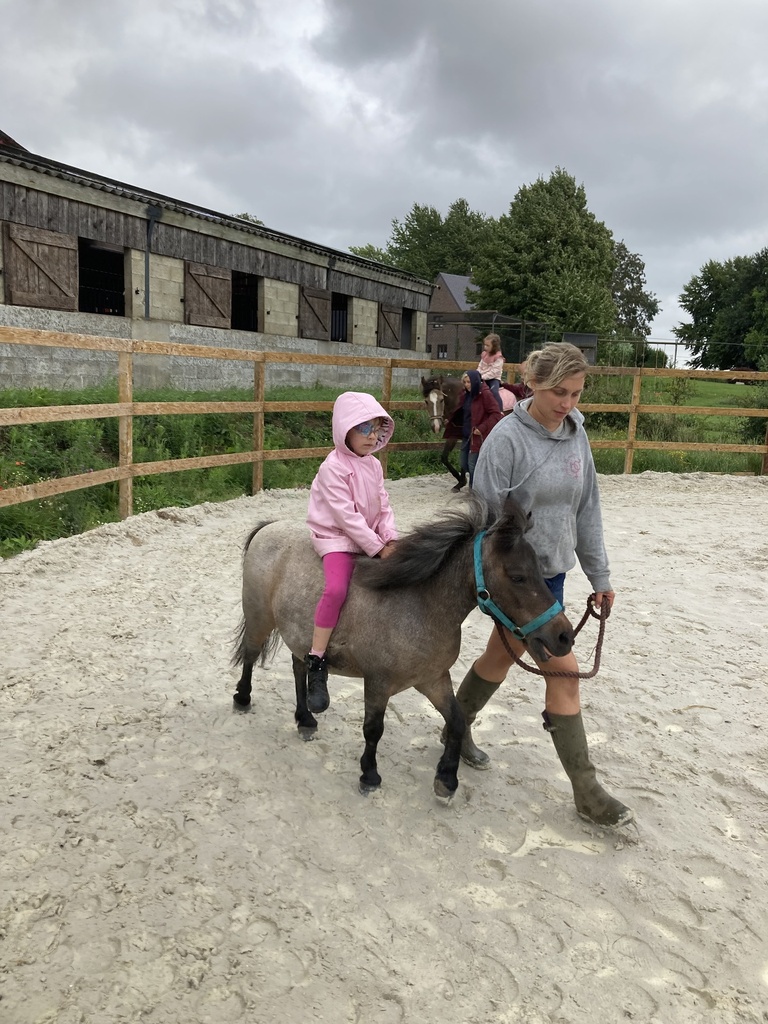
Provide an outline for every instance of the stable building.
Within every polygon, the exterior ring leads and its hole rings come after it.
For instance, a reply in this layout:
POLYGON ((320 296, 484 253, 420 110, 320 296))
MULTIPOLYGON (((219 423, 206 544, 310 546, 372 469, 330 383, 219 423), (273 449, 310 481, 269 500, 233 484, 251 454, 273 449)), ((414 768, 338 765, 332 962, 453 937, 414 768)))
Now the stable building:
POLYGON ((547 324, 504 315, 495 310, 484 310, 475 307, 470 298, 475 287, 470 276, 441 273, 436 277, 428 311, 426 340, 428 353, 432 359, 474 361, 479 358, 484 337, 490 333, 497 333, 501 339, 502 351, 507 362, 521 363, 528 352, 549 340, 547 324))
MULTIPOLYGON (((396 355, 423 361, 426 352, 427 316, 433 285, 408 273, 273 230, 246 219, 205 209, 33 154, 0 131, 0 326, 242 349, 337 355, 396 355)), ((113 371, 110 354, 51 349, 42 360, 38 349, 0 344, 0 387, 80 387, 100 382, 113 371)), ((209 360, 146 356, 137 361, 138 384, 201 389, 244 382, 248 367, 209 360)), ((273 383, 365 385, 371 372, 360 366, 326 367, 296 363, 270 368, 273 383)))

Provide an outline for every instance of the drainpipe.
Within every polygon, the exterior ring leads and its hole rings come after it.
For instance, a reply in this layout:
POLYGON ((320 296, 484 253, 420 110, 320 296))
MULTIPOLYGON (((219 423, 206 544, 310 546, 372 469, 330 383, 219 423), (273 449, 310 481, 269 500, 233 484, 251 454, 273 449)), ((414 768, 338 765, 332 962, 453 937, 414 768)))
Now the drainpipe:
POLYGON ((150 318, 150 250, 154 224, 161 219, 162 211, 160 207, 154 205, 150 205, 146 207, 147 221, 147 226, 145 256, 145 306, 144 315, 147 320, 150 318))

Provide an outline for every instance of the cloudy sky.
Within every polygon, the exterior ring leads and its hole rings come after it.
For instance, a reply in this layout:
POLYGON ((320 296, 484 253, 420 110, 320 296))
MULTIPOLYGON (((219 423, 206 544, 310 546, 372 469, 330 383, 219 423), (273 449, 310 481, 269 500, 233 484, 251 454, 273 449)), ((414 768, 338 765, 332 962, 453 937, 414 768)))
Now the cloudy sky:
POLYGON ((762 0, 472 0, 0 0, 0 128, 37 154, 225 213, 252 212, 272 228, 336 248, 388 241, 393 218, 403 219, 415 201, 446 211, 461 196, 475 209, 496 217, 505 212, 518 189, 561 166, 585 185, 590 210, 645 261, 648 285, 664 307, 653 325, 653 339, 664 340, 684 315, 676 304, 682 288, 707 260, 752 254, 768 244, 768 2, 762 0))

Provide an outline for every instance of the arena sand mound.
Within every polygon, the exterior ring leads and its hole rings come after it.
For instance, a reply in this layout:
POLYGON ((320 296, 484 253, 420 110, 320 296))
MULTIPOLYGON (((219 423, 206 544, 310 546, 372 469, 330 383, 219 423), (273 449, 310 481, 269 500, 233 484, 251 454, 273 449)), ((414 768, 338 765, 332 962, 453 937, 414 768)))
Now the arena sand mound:
MULTIPOLYGON (((446 809, 431 794, 442 721, 414 690, 391 702, 380 752, 384 788, 368 800, 357 793, 363 707, 361 683, 331 676, 332 704, 311 744, 300 741, 293 722, 293 683, 286 649, 256 679, 253 712, 233 714, 231 697, 238 674, 229 666, 231 637, 238 621, 241 545, 250 528, 262 518, 304 519, 307 491, 275 491, 220 504, 149 513, 0 562, 0 679, 3 851, 0 860, 0 1020, 7 1024, 249 1024, 541 1022, 764 1022, 768 1003, 768 744, 765 699, 768 680, 768 480, 700 475, 601 477, 607 543, 617 595, 598 678, 583 684, 585 723, 601 779, 637 810, 637 828, 617 836, 589 826, 576 816, 568 784, 541 723, 541 683, 518 669, 479 718, 475 736, 494 759, 492 772, 461 768, 459 793, 446 809)), ((455 500, 445 475, 388 484, 401 531, 428 519, 455 500)), ((455 683, 484 646, 490 621, 475 611, 467 619, 455 683)), ((575 619, 590 588, 577 570, 570 576, 566 600, 575 619)), ((576 646, 587 663, 594 634, 576 646)))

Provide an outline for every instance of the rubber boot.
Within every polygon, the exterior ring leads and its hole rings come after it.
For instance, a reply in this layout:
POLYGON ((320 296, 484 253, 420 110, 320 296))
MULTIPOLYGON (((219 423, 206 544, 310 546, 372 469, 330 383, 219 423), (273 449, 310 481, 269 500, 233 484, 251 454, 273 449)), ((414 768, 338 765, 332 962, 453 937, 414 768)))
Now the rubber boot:
MULTIPOLYGON (((472 665, 459 687, 456 696, 464 714, 466 727, 462 742, 461 753, 462 760, 475 769, 486 770, 491 767, 491 759, 483 750, 476 746, 472 738, 471 727, 475 720, 478 712, 485 706, 501 684, 486 681, 477 674, 472 665)), ((447 739, 445 726, 442 735, 443 743, 447 739)))
POLYGON ((325 655, 321 657, 311 654, 306 654, 305 661, 307 672, 307 703, 309 710, 313 713, 322 713, 329 707, 330 701, 327 685, 328 672, 327 667, 327 659, 325 655))
POLYGON ((595 767, 591 764, 581 713, 574 715, 558 715, 543 711, 544 729, 550 733, 558 756, 571 782, 577 811, 581 817, 601 826, 625 826, 634 819, 634 812, 607 792, 597 780, 595 767))

